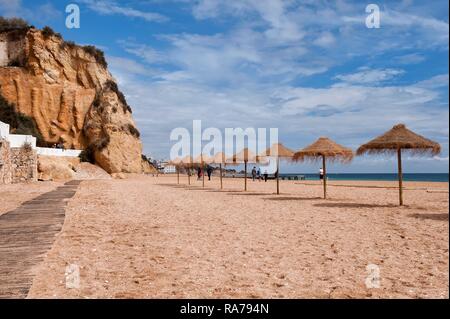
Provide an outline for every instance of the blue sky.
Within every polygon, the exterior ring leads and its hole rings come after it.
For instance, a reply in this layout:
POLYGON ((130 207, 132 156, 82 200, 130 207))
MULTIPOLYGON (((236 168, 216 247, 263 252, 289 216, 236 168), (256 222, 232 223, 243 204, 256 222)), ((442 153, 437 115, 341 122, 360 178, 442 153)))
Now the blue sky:
MULTIPOLYGON (((448 58, 449 42, 448 1, 345 1, 249 0, 233 1, 211 0, 143 0, 139 1, 87 0, 72 1, 24 0, 0 0, 0 15, 21 16, 37 27, 49 25, 68 39, 81 44, 94 44, 105 51, 110 68, 133 109, 135 119, 142 135, 145 153, 158 158, 168 157, 171 144, 169 134, 174 127, 191 127, 194 119, 201 119, 204 127, 279 127, 280 141, 295 150, 305 146, 320 136, 327 136, 344 145, 354 148, 401 122, 413 130, 441 143, 444 153, 434 158, 405 158, 405 172, 448 172, 449 99, 448 58), (81 8, 81 29, 65 28, 65 6, 76 2, 81 8), (368 30, 365 25, 367 3, 375 3, 381 8, 381 28, 368 30)), ((365 157, 356 159, 351 166, 331 166, 333 172, 396 172, 395 160, 388 157, 365 157)), ((293 172, 316 172, 317 165, 287 165, 283 170, 293 172)))

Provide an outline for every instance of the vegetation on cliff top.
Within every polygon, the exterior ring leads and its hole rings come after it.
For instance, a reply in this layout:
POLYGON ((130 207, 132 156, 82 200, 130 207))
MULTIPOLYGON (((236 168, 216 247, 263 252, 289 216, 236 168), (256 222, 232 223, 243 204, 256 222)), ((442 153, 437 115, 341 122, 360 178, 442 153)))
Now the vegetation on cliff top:
POLYGON ((79 47, 83 49, 85 52, 89 54, 95 58, 96 62, 103 66, 106 69, 108 65, 103 51, 99 49, 94 46, 90 45, 83 46, 79 46, 72 41, 65 41, 60 33, 55 32, 53 29, 48 26, 45 26, 41 31, 43 35, 46 39, 52 36, 54 36, 62 40, 61 44, 61 48, 67 48, 65 47, 74 48, 79 47))
POLYGON ((0 94, 0 121, 9 124, 12 133, 17 134, 31 135, 36 137, 38 146, 46 146, 46 143, 43 138, 37 127, 35 120, 33 118, 19 112, 17 112, 14 104, 10 103, 0 94))
POLYGON ((5 18, 0 16, 0 33, 3 32, 7 32, 17 30, 26 30, 32 27, 24 20, 20 18, 5 18))
MULTIPOLYGON (((79 47, 83 49, 87 54, 89 54, 95 58, 96 62, 103 66, 106 69, 108 65, 103 51, 91 45, 79 46, 72 41, 65 41, 60 33, 55 32, 51 27, 46 26, 40 31, 46 40, 47 39, 53 36, 61 40, 61 47, 63 48, 67 47, 72 48, 79 47)), ((0 16, 0 33, 4 32, 17 31, 25 31, 33 27, 24 20, 20 18, 5 18, 0 16)))

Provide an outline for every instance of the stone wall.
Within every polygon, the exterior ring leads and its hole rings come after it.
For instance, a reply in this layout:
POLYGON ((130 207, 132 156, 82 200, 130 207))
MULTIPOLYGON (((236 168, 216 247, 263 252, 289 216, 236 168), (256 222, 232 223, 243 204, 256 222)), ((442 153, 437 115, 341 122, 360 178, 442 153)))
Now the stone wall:
POLYGON ((37 152, 31 148, 24 147, 16 148, 10 148, 8 141, 2 139, 0 142, 0 184, 20 183, 27 182, 37 181, 37 152))
POLYGON ((3 139, 0 138, 0 184, 10 184, 12 181, 12 173, 11 156, 10 152, 9 143, 7 140, 3 139))
POLYGON ((12 176, 12 183, 20 183, 33 181, 37 181, 37 155, 36 151, 30 148, 20 147, 22 148, 11 148, 11 154, 12 176))

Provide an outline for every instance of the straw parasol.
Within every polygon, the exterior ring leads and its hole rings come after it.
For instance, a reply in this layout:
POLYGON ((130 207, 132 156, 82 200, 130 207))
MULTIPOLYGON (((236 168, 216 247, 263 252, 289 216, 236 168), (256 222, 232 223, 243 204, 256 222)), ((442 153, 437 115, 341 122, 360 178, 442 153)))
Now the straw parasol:
POLYGON ((353 158, 353 151, 350 149, 336 143, 328 138, 324 137, 320 137, 317 141, 303 149, 295 153, 293 159, 295 161, 316 160, 322 158, 324 177, 323 182, 324 196, 325 200, 327 198, 327 194, 326 189, 327 181, 326 160, 339 161, 343 163, 349 163, 353 158))
POLYGON ((220 153, 216 153, 212 159, 211 164, 219 164, 220 174, 220 188, 223 189, 223 185, 222 178, 223 180, 222 164, 226 163, 225 162, 225 154, 222 152, 218 152, 220 153))
POLYGON ((292 160, 294 153, 295 152, 291 150, 280 143, 275 143, 269 148, 263 152, 260 156, 263 157, 268 156, 272 156, 277 158, 277 172, 276 176, 277 184, 277 194, 280 194, 279 187, 280 162, 280 158, 285 159, 292 160))
POLYGON ((172 165, 176 167, 177 175, 177 184, 181 183, 180 182, 179 177, 179 167, 182 163, 182 162, 181 158, 178 157, 173 160, 169 161, 169 165, 172 165))
POLYGON ((247 164, 250 163, 255 163, 259 162, 259 161, 253 152, 251 152, 248 148, 244 148, 243 150, 236 154, 235 154, 230 158, 226 161, 235 164, 240 164, 244 163, 245 170, 244 181, 244 190, 247 191, 247 164))
POLYGON ((406 128, 405 124, 399 124, 394 126, 391 130, 363 145, 358 148, 357 155, 370 154, 393 154, 397 153, 398 163, 399 193, 399 201, 400 205, 403 205, 403 190, 402 183, 403 185, 402 158, 401 160, 402 150, 406 150, 413 154, 425 154, 436 155, 441 152, 441 146, 437 143, 417 134, 406 128))
POLYGON ((193 161, 192 156, 188 155, 183 158, 182 157, 181 164, 184 166, 188 168, 188 183, 190 186, 190 168, 192 167, 193 161))

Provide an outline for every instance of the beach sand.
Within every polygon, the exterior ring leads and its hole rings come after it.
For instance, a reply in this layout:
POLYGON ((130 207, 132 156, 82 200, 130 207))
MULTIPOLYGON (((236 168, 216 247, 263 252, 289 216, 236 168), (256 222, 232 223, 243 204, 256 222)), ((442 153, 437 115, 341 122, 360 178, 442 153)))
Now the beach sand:
POLYGON ((33 182, 31 183, 12 184, 6 185, 0 185, 0 215, 10 211, 18 207, 22 203, 26 201, 30 200, 44 193, 49 192, 55 189, 59 186, 64 184, 61 182, 48 182, 44 183, 40 182, 33 182))
POLYGON ((315 181, 281 181, 281 196, 274 195, 275 182, 248 182, 249 192, 242 192, 244 179, 224 179, 224 192, 218 191, 218 178, 206 183, 207 189, 201 189, 201 182, 196 181, 188 188, 186 176, 181 177, 182 185, 176 185, 176 177, 147 177, 118 180, 90 180, 82 182, 77 193, 68 205, 64 227, 42 264, 35 269, 36 275, 28 297, 37 298, 252 298, 449 298, 449 252, 448 183, 405 183, 405 207, 398 207, 398 193, 395 182, 330 181, 328 200, 321 199, 322 187, 315 181), (68 289, 65 284, 65 271, 68 264, 76 264, 80 270, 80 288, 68 289), (371 272, 368 265, 379 268, 379 288, 367 288, 366 282, 371 272))

